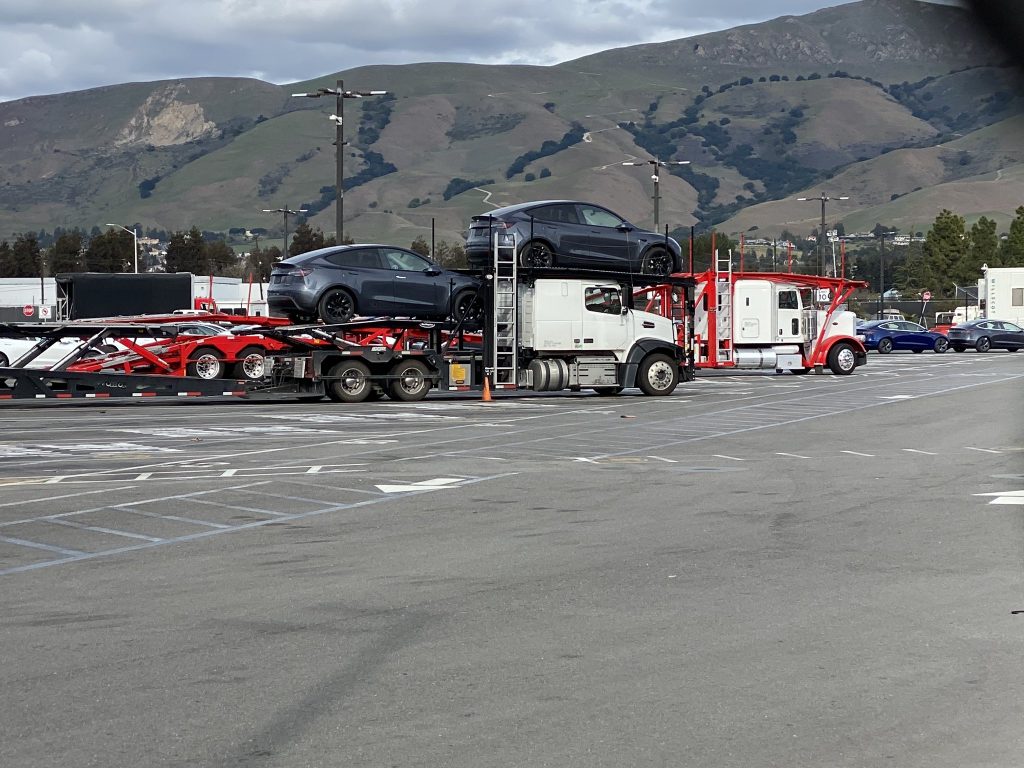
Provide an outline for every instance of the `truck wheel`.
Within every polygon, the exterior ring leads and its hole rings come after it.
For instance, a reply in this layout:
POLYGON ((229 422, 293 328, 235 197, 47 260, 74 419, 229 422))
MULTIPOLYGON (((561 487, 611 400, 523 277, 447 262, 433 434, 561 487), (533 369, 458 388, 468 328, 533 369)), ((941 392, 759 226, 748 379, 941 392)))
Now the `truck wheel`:
POLYGON ((336 324, 349 322, 355 314, 356 310, 355 298, 344 288, 331 288, 323 295, 318 306, 320 317, 325 324, 336 324))
POLYGON ((225 366, 222 353, 217 350, 208 347, 199 349, 192 353, 186 366, 186 375, 196 377, 206 380, 221 378, 225 372, 225 366))
POLYGON ((944 337, 936 338, 933 348, 935 353, 942 354, 946 352, 949 348, 949 344, 948 339, 944 337))
POLYGON ((980 353, 984 353, 989 351, 991 347, 991 343, 988 337, 983 336, 977 340, 975 346, 976 350, 980 353))
POLYGON ((671 357, 662 353, 653 353, 646 356, 641 362, 639 368, 637 385, 645 395, 654 396, 667 395, 672 393, 678 384, 679 372, 679 366, 671 357))
POLYGON ((233 376, 238 379, 253 381, 261 380, 265 376, 266 362, 264 350, 254 345, 243 349, 239 354, 238 359, 233 368, 233 376))
POLYGON ((893 343, 891 339, 887 338, 884 338, 878 341, 877 350, 879 354, 889 354, 893 349, 893 343))
POLYGON ((363 363, 357 360, 343 360, 332 367, 328 373, 329 379, 326 383, 326 392, 328 397, 335 402, 355 403, 364 401, 369 397, 372 387, 369 368, 363 363))
POLYGON ((851 375, 856 367, 856 355, 853 348, 849 344, 843 343, 837 343, 830 350, 827 357, 827 365, 834 375, 851 375))
POLYGON ((393 366, 389 374, 388 392, 392 399, 405 402, 418 401, 426 397, 431 385, 428 368, 422 363, 416 360, 401 361, 393 366))

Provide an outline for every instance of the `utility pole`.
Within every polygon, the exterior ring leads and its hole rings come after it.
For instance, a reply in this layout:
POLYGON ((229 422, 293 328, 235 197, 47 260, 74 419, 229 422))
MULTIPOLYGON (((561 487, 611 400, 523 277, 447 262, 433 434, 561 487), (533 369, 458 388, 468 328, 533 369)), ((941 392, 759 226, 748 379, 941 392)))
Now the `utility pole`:
POLYGON ((632 166, 653 165, 654 171, 651 177, 654 183, 654 193, 653 197, 654 209, 654 231, 659 231, 659 211, 660 205, 659 182, 659 168, 674 165, 685 165, 690 164, 690 161, 664 161, 653 159, 641 161, 630 161, 621 163, 624 166, 632 166))
POLYGON ((877 232, 880 242, 880 277, 878 319, 882 319, 884 307, 885 281, 884 283, 884 265, 885 253, 884 248, 886 236, 894 235, 896 232, 877 232))
POLYGON ((820 197, 813 198, 803 197, 797 198, 798 201, 820 201, 821 205, 821 220, 817 244, 817 249, 818 261, 816 274, 820 276, 824 273, 824 255, 823 244, 826 236, 825 223, 825 207, 827 202, 831 200, 848 200, 849 196, 827 196, 824 192, 820 192, 820 197))
POLYGON ((295 216, 309 211, 307 209, 290 210, 287 205, 283 208, 275 209, 262 209, 266 213, 279 213, 283 214, 284 226, 284 247, 282 256, 283 260, 289 257, 288 248, 288 216, 295 216))
POLYGON ((328 118, 335 123, 336 131, 335 145, 336 149, 336 234, 337 244, 341 245, 344 239, 344 179, 343 174, 344 138, 343 119, 344 99, 384 95, 389 93, 385 90, 368 90, 348 91, 344 90, 343 80, 337 79, 335 89, 325 88, 319 88, 313 92, 292 94, 293 97, 299 97, 318 98, 329 95, 336 95, 336 113, 328 118))

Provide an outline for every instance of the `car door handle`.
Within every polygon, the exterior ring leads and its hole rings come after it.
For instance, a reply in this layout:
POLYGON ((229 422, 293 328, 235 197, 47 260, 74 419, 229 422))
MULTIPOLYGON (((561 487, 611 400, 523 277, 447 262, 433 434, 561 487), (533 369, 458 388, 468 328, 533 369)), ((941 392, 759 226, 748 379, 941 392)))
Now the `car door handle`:
POLYGON ((395 279, 407 279, 407 277, 402 275, 397 275, 396 274, 395 279))

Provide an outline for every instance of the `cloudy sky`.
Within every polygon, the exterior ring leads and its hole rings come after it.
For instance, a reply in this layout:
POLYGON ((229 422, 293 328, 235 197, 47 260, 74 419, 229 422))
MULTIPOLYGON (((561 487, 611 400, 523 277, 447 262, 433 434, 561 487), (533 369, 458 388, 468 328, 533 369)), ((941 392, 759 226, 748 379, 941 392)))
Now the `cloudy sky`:
POLYGON ((446 61, 498 64, 553 64, 589 53, 638 43, 670 40, 842 4, 842 0, 523 0, 380 0, 374 3, 347 0, 4 0, 0 2, 0 101, 128 82, 199 76, 244 76, 284 84, 364 65, 446 61))

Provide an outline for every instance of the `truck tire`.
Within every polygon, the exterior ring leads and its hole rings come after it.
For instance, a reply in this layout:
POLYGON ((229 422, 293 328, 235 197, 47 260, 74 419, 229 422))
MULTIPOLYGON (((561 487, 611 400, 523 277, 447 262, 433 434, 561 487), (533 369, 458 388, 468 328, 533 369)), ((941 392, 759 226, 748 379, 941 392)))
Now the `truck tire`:
POLYGON ((419 401, 425 398, 431 387, 428 368, 422 362, 415 360, 404 360, 394 364, 389 373, 388 393, 392 399, 405 402, 419 401))
POLYGON ((852 346, 847 343, 836 343, 829 351, 827 358, 827 365, 834 375, 849 375, 853 373, 856 367, 856 354, 852 346))
POLYGON ((373 387, 370 378, 370 370, 365 364, 357 360, 344 360, 332 366, 328 374, 328 379, 325 383, 327 396, 333 401, 338 402, 353 403, 362 402, 368 398, 373 387))
POLYGON ((678 384, 679 376, 679 366, 671 357, 663 353, 651 353, 641 361, 637 375, 637 385, 645 395, 654 396, 664 396, 672 393, 678 384))
POLYGON ((186 374, 191 377, 196 377, 206 380, 211 380, 223 377, 226 369, 223 354, 218 350, 208 347, 202 347, 191 354, 186 366, 186 374))
POLYGON ((233 367, 233 378, 251 381, 259 381, 264 377, 266 370, 266 360, 264 351, 261 347, 251 346, 243 349, 239 354, 236 362, 233 367))

